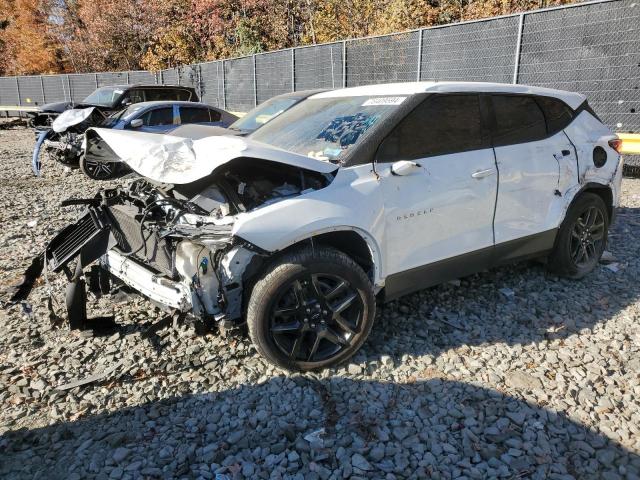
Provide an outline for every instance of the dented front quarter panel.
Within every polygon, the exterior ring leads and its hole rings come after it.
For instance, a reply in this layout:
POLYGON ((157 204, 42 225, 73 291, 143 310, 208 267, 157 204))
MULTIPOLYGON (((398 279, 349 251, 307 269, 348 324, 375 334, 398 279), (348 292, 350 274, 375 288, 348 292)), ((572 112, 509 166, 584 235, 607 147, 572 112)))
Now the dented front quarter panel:
POLYGON ((233 234, 268 252, 276 252, 301 241, 321 234, 337 231, 353 231, 360 235, 366 242, 372 255, 375 270, 373 279, 376 286, 383 286, 386 273, 383 253, 380 246, 384 244, 385 226, 385 215, 384 198, 376 193, 380 180, 372 170, 372 166, 368 164, 339 169, 331 184, 321 190, 312 191, 296 197, 282 200, 255 210, 237 215, 233 230, 233 234))

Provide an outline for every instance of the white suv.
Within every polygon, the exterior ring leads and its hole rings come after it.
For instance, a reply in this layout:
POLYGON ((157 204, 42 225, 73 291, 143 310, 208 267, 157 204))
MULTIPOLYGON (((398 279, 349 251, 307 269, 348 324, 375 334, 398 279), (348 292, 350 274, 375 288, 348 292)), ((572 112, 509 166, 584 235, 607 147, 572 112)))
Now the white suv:
MULTIPOLYGON (((122 188, 104 191, 89 201, 88 214, 56 236, 40 259, 52 271, 64 269, 69 260, 81 254, 67 297, 71 325, 81 326, 85 321, 83 267, 100 257, 100 268, 90 283, 106 289, 106 271, 163 306, 225 326, 247 322, 250 337, 261 355, 283 368, 306 370, 329 366, 349 358, 365 342, 374 322, 376 299, 389 300, 444 281, 523 258, 547 257, 549 267, 559 274, 579 279, 595 267, 606 245, 608 229, 618 203, 622 169, 618 138, 598 119, 581 94, 526 86, 479 83, 422 82, 356 87, 316 94, 272 120, 247 138, 211 137, 196 140, 139 133, 97 129, 87 132, 88 153, 100 161, 123 161, 142 177, 122 188)), ((17 299, 25 295, 40 266, 36 259, 17 299)))

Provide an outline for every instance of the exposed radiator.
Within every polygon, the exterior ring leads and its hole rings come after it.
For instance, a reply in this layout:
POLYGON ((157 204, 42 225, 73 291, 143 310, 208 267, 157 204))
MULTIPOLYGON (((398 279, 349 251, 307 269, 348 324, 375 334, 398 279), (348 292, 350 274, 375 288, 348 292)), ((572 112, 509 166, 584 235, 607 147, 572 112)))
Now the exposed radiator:
POLYGON ((136 217, 138 208, 122 205, 116 205, 109 208, 112 218, 113 227, 112 232, 118 243, 119 250, 148 264, 155 269, 172 277, 175 275, 174 263, 174 256, 166 239, 160 239, 156 233, 145 228, 141 228, 140 221, 136 217))

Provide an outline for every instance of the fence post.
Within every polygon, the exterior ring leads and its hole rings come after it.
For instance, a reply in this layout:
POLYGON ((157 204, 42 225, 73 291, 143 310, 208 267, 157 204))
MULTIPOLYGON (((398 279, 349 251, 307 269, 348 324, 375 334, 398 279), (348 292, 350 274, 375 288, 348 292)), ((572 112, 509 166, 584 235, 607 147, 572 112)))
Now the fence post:
MULTIPOLYGON (((20 89, 19 82, 19 78, 17 75, 15 78, 17 96, 18 98, 18 105, 21 106, 22 106, 22 102, 20 89)), ((21 114, 20 115, 21 117, 21 114)))
POLYGON ((346 88, 347 83, 346 70, 347 61, 346 60, 346 40, 343 40, 342 45, 342 88, 346 88))
POLYGON ((291 49, 291 76, 292 88, 292 92, 295 92, 295 49, 293 46, 291 49))
POLYGON ((222 63, 222 104, 223 102, 222 108, 226 110, 227 106, 226 105, 226 86, 225 65, 225 61, 223 58, 222 63))
POLYGON ((512 81, 513 85, 518 83, 518 78, 520 61, 521 47, 523 30, 524 18, 525 13, 521 13, 519 16, 518 33, 516 47, 515 51, 514 68, 513 76, 512 81))
POLYGON ((418 42, 418 51, 417 72, 417 76, 416 81, 420 82, 421 78, 421 70, 423 46, 423 30, 422 28, 418 30, 419 39, 418 42))
POLYGON ((69 75, 67 74, 66 76, 67 80, 67 84, 69 95, 69 101, 72 102, 73 102, 73 93, 69 75))
POLYGON ((39 76, 40 80, 41 89, 42 97, 42 103, 44 104, 46 103, 46 99, 44 86, 43 77, 42 75, 39 76))
POLYGON ((253 66, 253 83, 254 103, 254 107, 257 106, 257 85, 256 64, 256 56, 255 52, 252 56, 253 66))
POLYGON ((126 73, 126 83, 129 84, 130 84, 130 73, 128 70, 126 73))
POLYGON ((99 89, 98 75, 96 72, 94 75, 95 83, 96 90, 98 87, 99 89))
POLYGON ((195 68, 196 68, 196 70, 197 92, 200 99, 201 102, 202 100, 202 87, 201 68, 201 64, 197 64, 195 68))

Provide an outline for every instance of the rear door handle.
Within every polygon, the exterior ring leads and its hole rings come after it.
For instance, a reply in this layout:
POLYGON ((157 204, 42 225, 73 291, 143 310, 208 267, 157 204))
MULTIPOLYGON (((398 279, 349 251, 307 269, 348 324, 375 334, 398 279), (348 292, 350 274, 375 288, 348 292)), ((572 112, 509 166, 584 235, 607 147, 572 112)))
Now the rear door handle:
POLYGON ((572 155, 571 154, 570 150, 565 150, 567 149, 563 150, 559 153, 556 153, 553 155, 556 160, 559 160, 564 157, 568 156, 572 155))
POLYGON ((488 169, 477 171, 471 174, 471 177, 477 179, 481 179, 489 176, 495 174, 495 169, 491 168, 493 169, 488 169))

